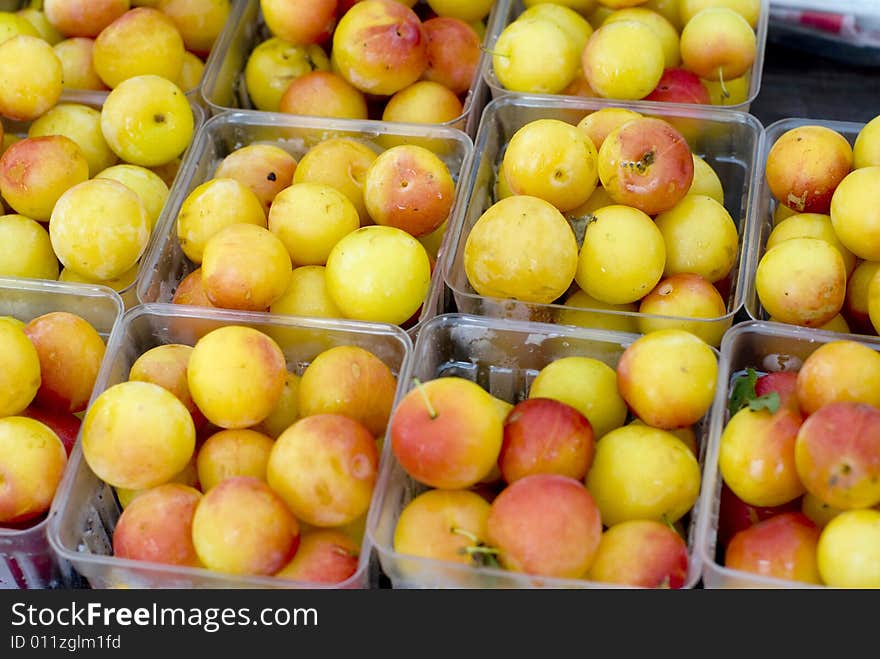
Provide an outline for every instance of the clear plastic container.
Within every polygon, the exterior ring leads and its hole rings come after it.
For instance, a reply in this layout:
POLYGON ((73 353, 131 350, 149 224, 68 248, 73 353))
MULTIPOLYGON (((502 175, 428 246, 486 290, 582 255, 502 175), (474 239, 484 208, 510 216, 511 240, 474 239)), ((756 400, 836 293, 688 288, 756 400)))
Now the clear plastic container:
MULTIPOLYGON (((802 328, 760 321, 748 321, 735 326, 725 336, 722 342, 716 395, 708 417, 708 442, 704 465, 701 500, 697 517, 696 544, 703 568, 703 585, 707 588, 805 588, 816 587, 804 583, 767 577, 727 568, 718 562, 717 536, 722 480, 718 468, 721 435, 729 418, 727 406, 732 382, 736 376, 748 368, 754 368, 758 373, 782 370, 797 370, 809 355, 824 344, 839 340, 841 335, 826 331, 802 328)), ((858 337, 859 342, 880 352, 880 338, 858 337)))
MULTIPOLYGON (((209 69, 216 66, 215 61, 223 58, 224 53, 221 46, 227 33, 233 30, 237 24, 245 5, 250 0, 229 0, 232 6, 230 14, 224 27, 217 39, 207 58, 203 60, 205 65, 202 76, 196 87, 185 92, 191 103, 201 106, 203 104, 202 89, 205 83, 209 69)), ((42 2, 36 3, 31 0, 0 0, 0 11, 15 11, 37 5, 42 10, 42 2)), ((75 94, 92 93, 87 90, 64 90, 75 94)), ((101 98, 105 98, 109 91, 94 91, 101 98)), ((157 4, 153 2, 150 6, 157 4)))
POLYGON ((754 220, 751 225, 751 234, 748 238, 751 247, 744 260, 745 282, 743 300, 745 309, 752 320, 768 320, 769 316, 761 304, 756 291, 756 272, 758 264, 765 251, 766 244, 773 227, 773 214, 778 205, 770 190, 765 174, 767 156, 774 143, 788 130, 807 125, 823 126, 839 133, 852 144, 865 124, 804 118, 787 118, 773 123, 766 127, 761 142, 755 179, 754 220))
MULTIPOLYGON (((532 382, 542 368, 556 359, 571 356, 593 357, 614 368, 623 352, 638 336, 633 334, 447 313, 429 320, 419 334, 395 404, 413 387, 413 377, 423 382, 443 376, 457 376, 472 380, 494 395, 514 404, 526 398, 532 382)), ((404 555, 394 551, 393 540, 396 523, 403 508, 426 488, 409 477, 391 453, 390 442, 386 437, 384 463, 377 487, 380 495, 376 502, 379 513, 368 522, 367 531, 376 550, 382 568, 395 588, 612 588, 611 584, 572 579, 535 577, 502 569, 480 568, 444 561, 404 555)), ((688 524, 689 564, 685 588, 692 588, 700 581, 701 565, 694 550, 695 532, 694 518, 691 514, 688 524)), ((705 446, 705 418, 694 427, 700 447, 705 446)))
MULTIPOLYGON (((508 141, 519 128, 533 120, 553 118, 575 124, 588 113, 610 106, 633 109, 646 115, 672 121, 683 127, 693 152, 703 157, 717 173, 724 189, 725 207, 736 224, 739 238, 737 259, 729 276, 729 291, 725 297, 727 311, 724 316, 712 319, 687 319, 721 328, 730 324, 742 305, 744 287, 742 263, 748 263, 750 226, 753 221, 753 182, 762 126, 756 118, 746 113, 706 108, 652 104, 611 103, 594 99, 575 99, 504 96, 490 102, 483 114, 465 187, 461 191, 441 262, 444 278, 453 296, 457 312, 555 323, 561 310, 579 309, 559 304, 538 304, 478 295, 469 284, 464 267, 464 248, 470 231, 485 210, 493 204, 496 174, 508 141)), ((607 311, 602 314, 622 317, 670 318, 625 311, 607 311)))
MULTIPOLYGON (((145 275, 145 260, 151 246, 162 239, 159 230, 159 223, 157 222, 139 262, 139 270, 134 282, 118 291, 127 309, 138 304, 137 293, 138 280, 145 275)), ((106 93, 81 91, 65 91, 58 103, 82 104, 100 111, 106 97, 106 93)), ((5 133, 23 138, 27 137, 28 129, 31 122, 21 122, 4 119, 5 133)), ((194 118, 194 140, 205 119, 205 110, 190 97, 189 99, 194 118)), ((181 156, 181 167, 191 145, 181 156)))
MULTIPOLYGON (((123 314, 123 304, 118 294, 106 287, 16 278, 0 278, 0 316, 12 316, 26 323, 46 313, 62 311, 76 314, 87 321, 107 340, 116 322, 123 314)), ((46 534, 47 520, 45 515, 41 520, 24 529, 0 528, 0 589, 9 588, 38 589, 75 587, 79 582, 77 575, 56 559, 50 548, 46 534)), ((62 496, 59 488, 56 498, 62 496)))
MULTIPOLYGON (((406 369, 412 346, 409 336, 398 328, 388 325, 202 309, 163 304, 149 304, 136 307, 125 313, 110 338, 105 358, 90 403, 106 389, 127 379, 131 365, 146 350, 168 343, 194 345, 198 338, 219 327, 235 324, 256 328, 274 338, 284 352, 289 369, 301 374, 312 360, 324 350, 341 345, 359 346, 375 354, 396 374, 406 369)), ((87 580, 92 588, 269 588, 317 588, 321 585, 269 577, 227 575, 205 569, 154 564, 114 557, 112 553, 112 533, 121 510, 112 487, 100 480, 84 461, 79 441, 71 456, 71 466, 60 486, 58 498, 49 515, 48 537, 53 550, 87 580)), ((376 575, 371 568, 371 547, 365 533, 356 574, 331 588, 367 588, 376 575)), ((379 494, 377 484, 367 518, 375 514, 375 501, 379 494)))
MULTIPOLYGON (((681 103, 663 103, 672 107, 706 107, 726 109, 748 112, 752 103, 760 92, 768 31, 770 0, 761 0, 761 12, 756 29, 756 55, 750 73, 747 99, 743 103, 727 105, 705 105, 681 103)), ((510 0, 504 11, 497 11, 489 25, 485 41, 487 53, 491 53, 502 31, 524 11, 523 0, 510 0)), ((487 54, 482 61, 483 76, 493 99, 505 95, 523 95, 517 92, 511 92, 502 86, 495 74, 492 56, 487 54)), ((526 94, 526 96, 542 98, 578 98, 561 94, 552 95, 541 94, 526 94)), ((636 100, 630 102, 637 106, 651 102, 636 100)), ((614 102, 616 99, 601 99, 614 102)))
MULTIPOLYGON (((179 210, 189 193, 200 184, 210 179, 220 161, 233 150, 252 143, 270 143, 286 149, 298 159, 313 145, 330 138, 345 137, 357 139, 380 153, 384 149, 380 143, 382 135, 394 135, 421 143, 427 138, 445 163, 457 184, 464 179, 464 171, 473 149, 470 138, 457 129, 399 124, 394 125, 371 121, 359 122, 337 122, 319 118, 302 117, 253 111, 224 112, 209 119, 197 136, 176 180, 155 231, 160 237, 144 256, 144 275, 138 282, 137 295, 141 302, 170 302, 180 281, 197 267, 184 254, 177 239, 176 222, 179 210)), ((429 291, 418 320, 409 330, 414 333, 424 320, 437 314, 445 299, 438 259, 429 291)), ((450 214, 450 222, 455 213, 455 204, 450 214)), ((448 244, 448 232, 443 245, 448 244)), ((456 203, 462 198, 457 194, 456 203)))
MULTIPOLYGON (((271 36, 263 20, 258 0, 243 0, 241 8, 231 29, 226 30, 218 42, 217 49, 223 52, 223 56, 215 58, 206 69, 201 89, 204 101, 213 113, 233 109, 255 109, 249 98, 244 80, 244 71, 251 52, 261 43, 271 36)), ((489 92, 481 74, 486 56, 483 52, 473 81, 462 102, 463 108, 462 114, 454 120, 439 125, 460 129, 473 137, 480 117, 480 113, 488 98, 489 92)), ((498 13, 503 13, 509 0, 496 0, 492 10, 486 20, 487 31, 498 13)), ((353 120, 336 120, 343 124, 353 120)), ((425 5, 424 0, 419 0, 419 4, 425 5)))

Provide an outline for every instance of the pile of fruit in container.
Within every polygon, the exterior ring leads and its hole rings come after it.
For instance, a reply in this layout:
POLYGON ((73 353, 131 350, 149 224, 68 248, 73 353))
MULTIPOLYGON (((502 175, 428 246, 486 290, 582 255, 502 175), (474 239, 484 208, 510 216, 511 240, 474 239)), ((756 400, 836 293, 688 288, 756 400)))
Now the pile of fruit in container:
POLYGON ((576 356, 557 358, 539 371, 530 385, 526 399, 513 405, 492 395, 473 381, 452 375, 416 383, 392 413, 388 434, 393 455, 407 474, 423 488, 401 511, 394 528, 393 546, 396 553, 484 568, 497 568, 527 575, 647 587, 682 588, 690 579, 686 522, 701 489, 699 425, 713 401, 717 372, 717 355, 704 341, 681 329, 658 330, 632 342, 613 367, 595 358, 576 356))
POLYGON ((880 264, 880 209, 880 120, 879 116, 864 126, 858 134, 853 145, 833 128, 808 122, 787 131, 774 142, 767 156, 764 173, 776 206, 773 212, 773 226, 757 267, 755 287, 761 304, 771 320, 802 326, 838 331, 877 334, 880 327, 880 278, 876 277, 880 264))
POLYGON ((508 141, 497 174, 496 202, 481 215, 469 232, 464 249, 464 267, 469 284, 480 295, 544 304, 559 302, 574 308, 560 319, 561 323, 596 325, 596 315, 576 308, 646 313, 644 317, 620 316, 612 328, 641 333, 672 327, 688 330, 716 346, 732 320, 726 317, 730 275, 739 253, 738 227, 724 205, 724 192, 718 175, 706 161, 694 154, 681 132, 671 122, 623 108, 605 108, 587 114, 576 126, 558 119, 539 119, 523 125, 508 141), (682 321, 649 315, 711 320, 682 321))
POLYGON ((430 286, 436 259, 437 234, 442 237, 457 189, 446 163, 427 147, 404 143, 380 152, 372 145, 352 137, 335 137, 320 142, 308 149, 299 161, 279 143, 251 143, 225 155, 210 178, 193 189, 182 202, 173 229, 181 249, 194 268, 178 283, 173 301, 201 306, 404 324, 418 317, 430 286))
POLYGON ((295 581, 335 584, 346 582, 358 570, 366 515, 371 501, 379 464, 379 441, 384 434, 396 390, 397 378, 383 361, 364 348, 345 344, 321 351, 300 374, 289 370, 282 348, 269 334, 251 327, 232 324, 213 329, 191 345, 168 343, 146 350, 132 363, 126 380, 101 391, 85 414, 82 431, 83 458, 98 478, 112 486, 123 508, 112 535, 113 556, 158 564, 197 567, 233 575, 272 576, 295 581))
POLYGON ((751 70, 758 56, 757 26, 761 17, 761 0, 597 0, 550 3, 526 0, 526 9, 504 28, 491 50, 494 74, 503 89, 514 92, 569 95, 625 100, 641 100, 693 104, 740 105, 749 99, 751 70))
POLYGON ((210 50, 231 12, 228 0, 201 2, 199 16, 188 12, 193 3, 163 0, 154 7, 130 7, 128 0, 97 2, 78 0, 45 1, 42 11, 0 12, 0 73, 4 82, 0 91, 0 114, 3 118, 3 151, 0 160, 0 191, 7 214, 0 218, 0 275, 103 284, 120 291, 132 285, 184 152, 194 137, 196 117, 185 92, 199 83, 203 57, 210 50))
POLYGON ((729 401, 729 417, 720 440, 717 466, 723 481, 718 527, 717 548, 723 566, 771 578, 837 587, 880 587, 880 353, 853 340, 842 339, 823 344, 802 361, 791 358, 774 364, 781 370, 765 371, 766 365, 757 364, 733 380, 729 401))
POLYGON ((268 34, 248 55, 243 80, 250 103, 258 110, 351 119, 380 119, 390 121, 443 124, 463 116, 467 95, 478 75, 485 21, 493 5, 492 0, 429 0, 425 2, 385 0, 290 2, 286 0, 261 0, 260 5, 268 34))
POLYGON ((65 312, 50 312, 25 322, 10 316, 0 317, 0 483, 0 528, 27 528, 41 519, 52 504, 80 427, 82 415, 90 398, 105 352, 105 341, 90 323, 76 314, 65 312))

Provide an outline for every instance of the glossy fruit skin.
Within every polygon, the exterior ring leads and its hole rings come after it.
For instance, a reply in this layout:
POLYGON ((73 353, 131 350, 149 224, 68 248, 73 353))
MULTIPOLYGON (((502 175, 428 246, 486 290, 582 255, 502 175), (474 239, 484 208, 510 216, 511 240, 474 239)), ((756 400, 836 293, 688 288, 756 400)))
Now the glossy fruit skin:
POLYGON ((291 80, 312 71, 330 71, 330 61, 323 49, 318 45, 294 45, 277 37, 273 37, 262 42, 251 52, 245 65, 244 78, 246 90, 250 101, 256 109, 264 111, 278 111, 281 99, 291 80))
POLYGON ((290 256, 284 244, 275 234, 260 226, 244 223, 226 227, 213 236, 206 244, 201 267, 203 286, 213 305, 223 308, 257 311, 263 311, 281 297, 287 289, 292 272, 290 256))
POLYGON ((858 169, 871 166, 880 166, 880 117, 875 117, 863 127, 859 133, 853 146, 854 168, 858 169))
POLYGON ((723 280, 730 272, 736 263, 740 246, 738 229, 733 219, 722 203, 710 196, 689 192, 683 199, 670 209, 655 217, 655 222, 663 235, 666 248, 665 276, 686 273, 696 274, 713 283, 723 280))
POLYGON ((3 456, 0 472, 4 486, 0 494, 0 526, 10 523, 26 522, 39 516, 50 508, 67 463, 67 453, 60 439, 50 427, 34 419, 22 416, 8 416, 0 419, 0 450, 3 456))
POLYGON ((362 227, 348 234, 335 245, 328 256, 325 273, 329 295, 346 318, 376 322, 403 323, 412 316, 424 301, 430 286, 431 274, 430 259, 421 243, 405 231, 394 227, 376 225, 362 227))
POLYGON ((740 15, 727 8, 706 8, 689 20, 682 30, 680 41, 680 51, 684 67, 694 72, 702 78, 709 80, 729 80, 741 77, 750 70, 757 53, 757 38, 749 23, 740 15))
POLYGON ((824 126, 807 125, 788 130, 774 142, 767 156, 765 175, 773 196, 781 203, 799 213, 828 213, 836 188, 852 169, 853 159, 852 148, 844 137, 835 131, 824 126))
POLYGON ((698 461, 681 440, 666 431, 647 426, 627 425, 610 432, 597 442, 593 463, 586 477, 586 486, 595 499, 600 511, 603 523, 607 526, 630 520, 645 519, 671 523, 678 521, 693 507, 699 493, 701 476, 698 461))
POLYGON ((539 119, 528 123, 516 131, 508 143, 502 163, 511 191, 520 195, 531 195, 548 201, 563 212, 571 210, 587 201, 592 194, 598 182, 597 151, 593 143, 582 130, 566 122, 555 119, 539 119), (535 157, 536 152, 543 155, 539 158, 535 157))
POLYGON ((500 549, 499 559, 506 568, 518 572, 555 577, 576 578, 584 574, 592 564, 600 541, 602 522, 594 498, 581 482, 558 474, 534 474, 523 478, 508 486, 492 503, 487 523, 487 535, 490 545, 500 549), (524 533, 521 527, 524 520, 531 522, 532 532, 524 533))
POLYGON ((805 492, 795 464, 795 444, 802 421, 800 413, 788 407, 782 407, 774 413, 764 410, 755 411, 745 408, 736 413, 727 423, 722 434, 719 452, 719 469, 724 481, 739 498, 751 506, 766 507, 780 506, 794 500, 805 492))
POLYGON ((645 24, 633 21, 605 23, 592 34, 581 56, 581 63, 587 80, 592 88, 602 97, 629 100, 642 99, 655 89, 663 74, 665 58, 661 41, 653 29, 645 24), (638 48, 633 48, 630 44, 639 43, 638 48))
POLYGON ((161 386, 147 382, 127 381, 112 386, 100 394, 88 408, 81 429, 82 452, 87 464, 98 477, 111 485, 128 489, 144 489, 165 483, 182 471, 191 459, 195 446, 195 429, 191 414, 179 399, 161 386))
POLYGON ((431 233, 446 221, 452 208, 455 195, 455 184, 447 166, 433 151, 418 145, 404 144, 390 148, 381 154, 372 162, 367 170, 364 182, 364 201, 368 212, 376 225, 397 227, 416 237, 431 233))
POLYGON ((101 128, 108 145, 119 157, 129 163, 149 167, 164 165, 181 155, 192 140, 195 127, 194 115, 183 91, 175 83, 154 74, 131 77, 121 83, 109 93, 102 109, 101 128))
POLYGON ((691 425, 700 420, 709 410, 715 393, 718 364, 715 352, 704 342, 692 334, 678 329, 664 329, 644 335, 628 346, 618 363, 617 370, 619 390, 633 412, 646 423, 654 427, 671 429, 691 425))
POLYGON ((640 313, 666 317, 658 318, 647 315, 639 318, 638 323, 641 333, 647 333, 661 329, 672 328, 682 329, 692 333, 712 346, 719 346, 724 333, 731 325, 733 319, 723 319, 727 312, 725 301, 716 288, 704 278, 696 274, 682 273, 663 278, 657 285, 641 302, 639 308, 640 313), (674 319, 668 317, 679 317, 674 319))
POLYGON ((532 473, 557 473, 580 480, 584 478, 591 463, 594 445, 592 428, 587 418, 573 407, 552 399, 530 398, 517 404, 506 417, 504 428, 504 439, 498 461, 503 476, 506 482, 510 483, 532 473))
POLYGON ((797 373, 795 384, 797 400, 802 411, 807 415, 811 415, 827 404, 837 402, 859 402, 880 408, 880 354, 867 346, 851 340, 839 340, 822 344, 808 356, 797 373))
POLYGON ((594 220, 588 224, 578 258, 575 279, 579 287, 589 295, 607 304, 625 304, 638 301, 650 292, 661 279, 665 263, 666 251, 662 234, 650 217, 639 209, 619 204, 598 209, 593 215, 594 220))
POLYGON ((693 153, 683 134, 668 122, 658 118, 644 117, 623 124, 607 136, 598 152, 599 178, 611 197, 618 203, 632 206, 652 216, 671 209, 687 195, 693 182, 694 172, 693 153))
POLYGON ((566 38, 564 30, 552 22, 524 19, 510 24, 500 34, 493 50, 493 68, 500 85, 509 91, 527 93, 553 94, 562 92, 577 73, 579 54, 570 40, 566 38), (549 58, 556 63, 552 68, 545 65, 549 58))
POLYGON ((765 310, 778 321, 811 327, 823 325, 839 313, 845 300, 846 290, 846 267, 840 252, 826 241, 815 238, 793 238, 776 245, 764 253, 758 264, 755 277, 755 286, 758 297, 765 310))
POLYGON ((63 265, 85 278, 95 281, 111 280, 122 276, 134 267, 145 251, 150 237, 150 220, 146 209, 137 194, 123 184, 110 179, 93 178, 73 186, 63 193, 54 206, 49 225, 50 240, 55 251, 63 265))
POLYGON ((28 338, 23 328, 17 326, 11 322, 0 322, 0 386, 0 417, 17 415, 30 405, 41 386, 41 375, 39 355, 33 344, 28 338))
POLYGON ((196 508, 192 524, 192 534, 195 550, 202 564, 207 568, 231 574, 271 575, 286 565, 296 552, 300 539, 300 529, 298 521, 275 492, 261 480, 246 476, 239 476, 225 480, 203 496, 196 508), (250 533, 241 533, 242 528, 250 529, 250 533))
POLYGON ((608 432, 623 425, 628 412, 626 404, 618 390, 616 372, 611 366, 595 358, 572 355, 556 359, 540 370, 529 388, 529 398, 538 397, 550 398, 572 406, 588 419, 597 440, 608 432))
POLYGON ((787 512, 776 515, 734 535, 726 547, 724 566, 765 576, 814 584, 821 583, 817 562, 817 545, 820 535, 818 527, 800 512, 787 512))
POLYGON ((341 345, 325 350, 312 361, 303 373, 298 385, 297 400, 300 417, 331 413, 347 416, 361 423, 376 437, 383 435, 391 413, 397 382, 396 377, 382 360, 365 348, 349 345, 341 345))
POLYGON ((283 351, 271 337, 253 328, 240 325, 227 325, 213 330, 203 336, 196 342, 187 367, 187 381, 192 398, 204 415, 216 426, 229 429, 248 428, 260 422, 270 414, 283 394, 288 374, 283 351))
POLYGON ((708 90, 697 75, 685 69, 677 68, 667 68, 656 87, 644 100, 648 101, 689 103, 707 105, 711 104, 711 98, 708 90))
POLYGON ((614 525, 604 532, 594 561, 587 575, 591 580, 639 587, 680 589, 686 584, 689 560, 687 546, 683 538, 666 524, 650 520, 632 520, 614 525))
POLYGON ((464 263, 468 281, 478 294, 491 297, 518 299, 525 302, 550 303, 566 291, 575 276, 578 255, 577 240, 567 220, 552 204, 539 198, 526 195, 516 195, 499 201, 484 212, 470 231, 465 246, 464 263))
POLYGON ((877 206, 877 199, 880 194, 878 187, 880 180, 880 166, 871 166, 852 171, 843 178, 834 190, 830 203, 830 213, 835 232, 842 243, 857 256, 863 259, 874 261, 880 260, 880 211, 877 206))
POLYGON ((0 91, 0 115, 8 119, 23 121, 36 119, 54 106, 60 98, 63 90, 63 70, 61 62, 50 45, 39 38, 26 35, 18 35, 0 44, 0 74, 5 82, 0 91))
POLYGON ((376 480, 379 457, 374 436, 359 422, 339 414, 315 414, 299 419, 279 436, 270 452, 266 474, 267 482, 274 492, 278 494, 297 519, 318 527, 335 527, 352 523, 367 512, 376 480))
POLYGON ((872 405, 844 401, 826 404, 807 418, 798 433, 795 445, 795 457, 798 476, 808 490, 830 506, 843 510, 866 508, 880 504, 880 410, 872 405))
POLYGON ((880 588, 880 510, 854 510, 841 513, 827 525, 820 536, 818 547, 818 559, 819 571, 824 583, 833 588, 880 588))
POLYGON ((417 15, 409 8, 399 3, 386 0, 363 0, 352 7, 339 21, 333 33, 331 52, 335 69, 355 87, 368 94, 390 95, 417 81, 427 67, 427 38, 417 15))
POLYGON ((459 377, 441 377, 424 383, 408 392, 398 405, 391 417, 389 429, 392 451, 406 472, 416 480, 429 486, 444 489, 457 489, 470 487, 486 477, 496 465, 503 440, 503 421, 496 412, 496 406, 491 396, 477 384, 459 377), (431 403, 431 409, 426 404, 426 398, 431 403))
POLYGON ((478 542, 486 543, 486 523, 490 510, 490 504, 482 497, 470 490, 451 490, 429 489, 411 500, 400 513, 395 529, 393 544, 395 551, 408 555, 471 564, 473 559, 464 549, 474 544, 467 534, 475 536, 478 542), (467 533, 459 533, 455 530, 462 530, 467 533))

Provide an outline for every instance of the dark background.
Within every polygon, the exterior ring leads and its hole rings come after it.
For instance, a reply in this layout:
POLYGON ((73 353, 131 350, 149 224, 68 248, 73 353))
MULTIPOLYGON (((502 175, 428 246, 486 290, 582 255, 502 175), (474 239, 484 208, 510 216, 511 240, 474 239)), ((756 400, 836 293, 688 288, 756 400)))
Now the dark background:
POLYGON ((765 127, 782 118, 793 117, 860 122, 864 124, 880 114, 880 51, 855 52, 839 48, 822 41, 780 33, 771 26, 769 31, 761 86, 758 96, 752 103, 750 112, 758 118, 765 127))

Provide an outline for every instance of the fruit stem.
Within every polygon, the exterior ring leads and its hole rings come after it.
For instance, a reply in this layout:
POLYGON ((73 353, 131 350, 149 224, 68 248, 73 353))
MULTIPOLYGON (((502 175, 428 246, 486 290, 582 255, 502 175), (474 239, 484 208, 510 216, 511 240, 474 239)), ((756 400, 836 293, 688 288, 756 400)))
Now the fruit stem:
POLYGON ((719 66, 719 80, 723 98, 728 99, 730 98, 730 94, 727 88, 724 80, 723 71, 723 67, 719 66))
POLYGON ((416 386, 422 397, 427 408, 431 419, 436 419, 438 415, 435 409, 432 405, 428 397, 420 380, 416 377, 414 377, 413 380, 416 386))
POLYGON ((460 553, 467 554, 476 565, 480 566, 497 567, 501 567, 496 557, 500 553, 498 549, 486 545, 474 534, 464 529, 457 527, 451 527, 449 532, 461 535, 474 544, 459 549, 460 553))
POLYGON ((674 525, 669 519, 665 513, 662 516, 662 522, 666 525, 672 530, 678 533, 678 532, 674 525))
POLYGON ((450 532, 454 534, 462 535, 469 540, 477 547, 480 543, 478 537, 474 534, 464 529, 457 527, 450 527, 450 532))

